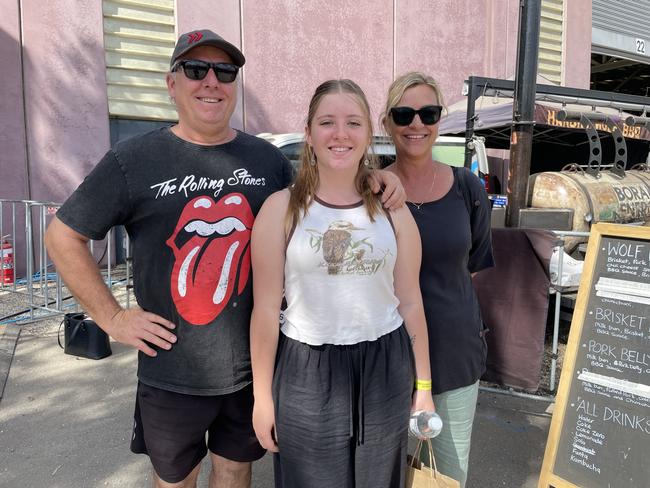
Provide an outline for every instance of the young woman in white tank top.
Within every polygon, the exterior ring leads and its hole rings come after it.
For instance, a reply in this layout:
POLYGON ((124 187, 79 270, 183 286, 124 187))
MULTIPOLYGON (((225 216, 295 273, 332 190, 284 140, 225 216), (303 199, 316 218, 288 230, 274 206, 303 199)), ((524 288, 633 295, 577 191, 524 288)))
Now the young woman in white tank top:
POLYGON ((275 466, 276 485, 285 488, 368 487, 399 488, 404 481, 409 413, 415 410, 434 410, 430 389, 430 373, 427 332, 418 278, 421 255, 419 232, 407 207, 387 212, 367 185, 372 127, 368 103, 361 89, 351 80, 332 80, 319 85, 310 103, 302 162, 294 186, 269 197, 258 214, 252 233, 252 261, 254 280, 254 308, 251 321, 251 349, 255 403, 252 423, 262 447, 276 453, 275 466), (282 328, 277 324, 284 290, 287 303, 282 328))

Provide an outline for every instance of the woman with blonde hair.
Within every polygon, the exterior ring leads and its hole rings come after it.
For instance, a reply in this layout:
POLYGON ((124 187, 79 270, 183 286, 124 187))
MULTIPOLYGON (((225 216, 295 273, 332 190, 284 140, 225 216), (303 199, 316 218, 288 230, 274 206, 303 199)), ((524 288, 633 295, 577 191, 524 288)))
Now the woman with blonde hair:
POLYGON ((254 276, 254 307, 251 323, 251 344, 254 396, 253 424, 261 445, 274 453, 276 486, 286 488, 366 487, 401 488, 404 482, 408 419, 411 410, 432 410, 427 332, 418 281, 421 248, 415 223, 406 206, 387 212, 369 188, 367 174, 372 165, 369 149, 372 138, 372 124, 367 99, 356 83, 346 79, 326 81, 317 88, 309 106, 305 130, 306 142, 295 185, 270 197, 263 205, 252 232, 252 261, 254 276), (287 305, 280 331, 277 324, 284 289, 287 305), (414 375, 418 380, 414 394, 414 375))
POLYGON ((432 158, 432 148, 438 136, 439 123, 443 110, 443 98, 439 86, 431 76, 416 71, 399 76, 390 86, 381 122, 396 146, 396 161, 387 169, 399 176, 407 192, 407 204, 418 226, 422 241, 422 263, 420 271, 420 283, 427 323, 433 395, 437 410, 443 421, 443 430, 433 441, 438 468, 444 473, 460 481, 462 488, 466 482, 472 428, 477 399, 479 379, 484 371, 487 350, 478 302, 472 283, 472 274, 493 265, 490 226, 490 205, 481 181, 465 168, 454 168, 432 158))

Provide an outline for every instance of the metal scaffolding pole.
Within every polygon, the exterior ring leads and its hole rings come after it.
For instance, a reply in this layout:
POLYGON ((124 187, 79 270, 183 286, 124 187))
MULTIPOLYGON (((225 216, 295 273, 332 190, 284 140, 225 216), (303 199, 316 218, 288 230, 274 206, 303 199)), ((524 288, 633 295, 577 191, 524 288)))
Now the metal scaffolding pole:
POLYGON ((519 223, 519 211, 526 206, 528 180, 530 173, 530 166, 534 121, 534 110, 538 55, 541 8, 541 0, 522 0, 520 4, 518 51, 513 110, 513 119, 511 132, 509 173, 507 193, 508 197, 508 205, 506 211, 506 222, 508 227, 517 227, 519 223))

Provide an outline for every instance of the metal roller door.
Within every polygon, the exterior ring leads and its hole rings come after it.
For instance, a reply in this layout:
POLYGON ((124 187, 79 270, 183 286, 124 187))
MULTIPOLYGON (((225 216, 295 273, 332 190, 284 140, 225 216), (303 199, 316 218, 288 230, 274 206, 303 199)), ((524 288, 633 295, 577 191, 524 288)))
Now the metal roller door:
POLYGON ((640 62, 646 64, 650 64, 650 0, 592 0, 592 52, 640 62))

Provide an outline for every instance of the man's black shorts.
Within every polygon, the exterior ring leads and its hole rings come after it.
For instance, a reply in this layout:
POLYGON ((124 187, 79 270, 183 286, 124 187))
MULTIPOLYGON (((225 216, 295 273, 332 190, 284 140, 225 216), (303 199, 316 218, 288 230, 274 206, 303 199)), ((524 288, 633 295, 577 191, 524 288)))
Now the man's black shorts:
POLYGON ((248 462, 260 459, 266 451, 259 445, 252 426, 252 408, 253 402, 252 385, 231 394, 215 396, 199 396, 175 393, 138 383, 131 448, 132 452, 148 454, 158 476, 166 482, 173 483, 184 480, 204 457, 209 449, 213 453, 233 461, 248 462), (207 448, 205 437, 208 432, 207 448))

